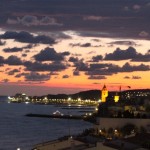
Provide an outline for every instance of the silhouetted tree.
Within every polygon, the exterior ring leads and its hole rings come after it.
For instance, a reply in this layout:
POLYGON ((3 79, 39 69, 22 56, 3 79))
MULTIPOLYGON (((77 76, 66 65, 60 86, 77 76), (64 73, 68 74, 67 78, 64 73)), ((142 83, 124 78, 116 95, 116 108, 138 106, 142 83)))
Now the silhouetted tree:
POLYGON ((148 115, 144 114, 143 113, 142 118, 147 118, 147 116, 148 115))
POLYGON ((140 113, 137 113, 136 118, 141 118, 141 117, 140 113))
POLYGON ((106 117, 108 114, 108 107, 107 103, 101 103, 99 106, 98 112, 98 116, 102 117, 106 117))
POLYGON ((122 118, 122 112, 120 111, 118 111, 117 117, 120 118, 122 118))
POLYGON ((107 132, 108 136, 111 137, 113 136, 113 128, 109 128, 107 132))
POLYGON ((123 112, 123 117, 126 118, 131 118, 131 112, 130 114, 129 110, 127 110, 123 112))
POLYGON ((142 126, 140 128, 140 132, 142 133, 146 133, 147 132, 145 128, 142 126))
POLYGON ((132 131, 137 131, 137 127, 135 125, 131 124, 127 124, 121 128, 121 131, 124 136, 126 135, 130 135, 132 131))

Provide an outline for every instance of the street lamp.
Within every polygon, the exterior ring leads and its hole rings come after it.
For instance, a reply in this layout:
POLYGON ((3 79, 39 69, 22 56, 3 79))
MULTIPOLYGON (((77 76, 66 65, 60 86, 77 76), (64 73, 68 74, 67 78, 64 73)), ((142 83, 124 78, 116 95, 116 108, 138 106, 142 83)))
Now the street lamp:
POLYGON ((71 99, 71 97, 69 97, 68 100, 69 102, 71 99))

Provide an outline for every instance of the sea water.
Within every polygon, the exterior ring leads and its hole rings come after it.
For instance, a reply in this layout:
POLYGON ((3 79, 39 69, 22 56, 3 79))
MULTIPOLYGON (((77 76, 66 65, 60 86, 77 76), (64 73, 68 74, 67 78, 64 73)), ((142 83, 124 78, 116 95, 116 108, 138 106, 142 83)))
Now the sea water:
POLYGON ((47 114, 51 114, 58 109, 61 113, 66 114, 79 114, 78 110, 72 109, 74 110, 68 109, 63 109, 60 107, 56 107, 52 105, 39 105, 35 104, 15 103, 9 103, 6 101, 1 101, 0 99, 0 150, 16 150, 20 147, 20 150, 31 150, 35 144, 36 144, 56 139, 63 136, 71 134, 72 135, 80 133, 85 129, 93 127, 94 126, 90 123, 86 122, 82 120, 75 120, 47 118, 42 118, 26 117, 25 115, 29 113, 47 114))

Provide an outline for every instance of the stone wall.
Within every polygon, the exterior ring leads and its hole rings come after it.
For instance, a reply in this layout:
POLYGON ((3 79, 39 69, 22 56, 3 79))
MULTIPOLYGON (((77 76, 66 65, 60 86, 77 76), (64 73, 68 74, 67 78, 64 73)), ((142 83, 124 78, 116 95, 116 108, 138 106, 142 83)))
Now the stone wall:
POLYGON ((97 124, 98 129, 100 129, 105 128, 106 130, 110 128, 114 128, 113 129, 122 127, 127 124, 129 124, 127 123, 133 124, 137 126, 139 129, 141 126, 145 127, 149 132, 150 130, 150 119, 145 119, 129 118, 97 118, 97 120, 98 126, 97 124))

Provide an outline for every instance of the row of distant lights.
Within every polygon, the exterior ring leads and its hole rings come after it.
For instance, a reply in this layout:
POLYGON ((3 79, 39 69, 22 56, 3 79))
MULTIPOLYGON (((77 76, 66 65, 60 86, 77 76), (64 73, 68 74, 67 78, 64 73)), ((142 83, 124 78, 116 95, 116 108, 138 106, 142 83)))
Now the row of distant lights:
MULTIPOLYGON (((70 96, 67 100, 70 101, 74 99, 71 99, 70 96)), ((8 99, 14 99, 12 97, 8 96, 8 99)), ((44 100, 48 100, 48 98, 46 97, 44 98, 42 99, 44 100)), ((76 99, 79 101, 82 101, 81 98, 76 99)), ((92 100, 85 100, 86 102, 90 102, 92 100)), ((101 99, 99 99, 98 102, 101 102, 101 99)), ((26 100, 30 98, 28 97, 26 97, 26 100)), ((53 100, 57 100, 57 99, 51 99, 53 100)), ((67 99, 63 99, 61 100, 65 100, 67 99)), ((37 97, 36 100, 38 100, 37 97)), ((58 99, 58 101, 59 100, 61 99, 58 99)), ((34 100, 33 98, 32 100, 34 100)), ((41 98, 40 100, 42 100, 41 98)))
MULTIPOLYGON (((119 131, 116 129, 113 131, 116 133, 119 131)), ((99 132, 101 133, 102 131, 100 128, 99 132)))
MULTIPOLYGON (((79 101, 92 102, 92 100, 87 100, 89 99, 83 100, 80 99, 82 98, 74 99, 68 98, 67 100, 69 101, 79 101)), ((50 100, 54 100, 52 101, 58 100, 67 101, 65 100, 67 99, 48 99, 50 100)), ((49 100, 45 98, 43 99, 38 99, 41 100, 49 100)), ((97 102, 101 102, 101 100, 100 100, 97 102)), ((33 98, 32 100, 34 100, 33 98)), ((37 98, 36 100, 38 100, 37 98)), ((94 102, 95 102, 95 101, 94 100, 94 102)))
MULTIPOLYGON (((119 132, 118 131, 116 128, 114 131, 115 134, 119 132)), ((133 130, 132 129, 131 134, 134 134, 136 132, 133 130)), ((99 132, 102 133, 102 130, 100 128, 99 132)))

